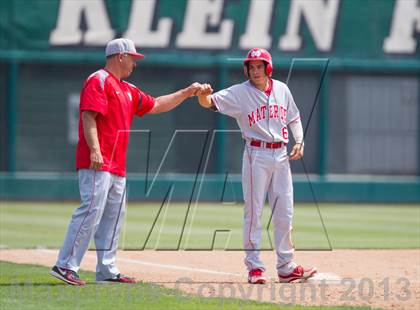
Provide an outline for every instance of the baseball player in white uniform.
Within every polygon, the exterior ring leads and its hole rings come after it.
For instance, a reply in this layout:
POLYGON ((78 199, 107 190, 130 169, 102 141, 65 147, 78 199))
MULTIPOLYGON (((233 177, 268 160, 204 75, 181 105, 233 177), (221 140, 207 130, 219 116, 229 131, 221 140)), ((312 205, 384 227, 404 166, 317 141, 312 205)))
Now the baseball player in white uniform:
POLYGON ((273 69, 271 56, 268 51, 260 48, 252 48, 244 61, 244 72, 248 80, 219 91, 213 94, 210 84, 205 84, 198 97, 201 106, 235 118, 242 133, 245 144, 243 157, 242 182, 245 206, 244 211, 243 243, 246 254, 245 263, 248 270, 248 282, 254 284, 265 284, 267 280, 264 275, 265 267, 259 257, 262 231, 261 219, 263 208, 267 194, 272 214, 272 224, 274 228, 275 246, 277 257, 277 271, 280 282, 304 281, 316 273, 316 268, 305 268, 293 262, 294 248, 291 238, 293 213, 293 187, 289 160, 299 160, 303 155, 303 131, 299 112, 292 95, 286 84, 271 78, 273 69), (289 141, 288 126, 292 131, 295 143, 289 156, 286 145, 289 141))

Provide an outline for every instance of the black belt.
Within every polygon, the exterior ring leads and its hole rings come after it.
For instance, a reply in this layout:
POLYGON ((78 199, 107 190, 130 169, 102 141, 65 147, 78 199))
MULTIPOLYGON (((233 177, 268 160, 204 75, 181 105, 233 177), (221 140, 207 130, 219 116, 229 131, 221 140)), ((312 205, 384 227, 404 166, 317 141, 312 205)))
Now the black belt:
POLYGON ((276 149, 280 148, 286 144, 283 142, 275 142, 271 143, 258 140, 251 140, 250 144, 251 146, 268 148, 269 149, 276 149))

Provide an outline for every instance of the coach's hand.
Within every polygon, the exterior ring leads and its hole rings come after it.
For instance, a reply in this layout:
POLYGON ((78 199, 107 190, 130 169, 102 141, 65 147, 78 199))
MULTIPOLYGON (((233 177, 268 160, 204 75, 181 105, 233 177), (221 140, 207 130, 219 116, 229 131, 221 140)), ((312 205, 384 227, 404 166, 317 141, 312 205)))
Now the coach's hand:
POLYGON ((304 149, 303 144, 299 143, 296 143, 293 147, 289 157, 289 160, 297 160, 303 157, 304 153, 304 149))
POLYGON ((90 169, 99 170, 102 168, 103 162, 103 158, 100 151, 92 151, 90 154, 90 160, 91 164, 90 165, 90 169))

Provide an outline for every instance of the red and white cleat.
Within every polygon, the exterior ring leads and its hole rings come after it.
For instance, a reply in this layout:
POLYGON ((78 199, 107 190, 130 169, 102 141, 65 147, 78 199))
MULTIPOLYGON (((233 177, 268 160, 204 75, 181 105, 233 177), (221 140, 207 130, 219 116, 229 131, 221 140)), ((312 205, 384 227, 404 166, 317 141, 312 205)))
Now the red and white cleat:
POLYGON ((267 282, 267 278, 263 276, 263 270, 261 269, 254 269, 250 271, 248 275, 248 283, 253 284, 264 284, 267 282))
POLYGON ((301 282, 303 282, 309 278, 313 276, 314 276, 317 271, 318 270, 314 267, 308 268, 303 268, 303 267, 299 265, 297 266, 296 266, 292 273, 286 275, 278 274, 279 280, 280 283, 301 282))

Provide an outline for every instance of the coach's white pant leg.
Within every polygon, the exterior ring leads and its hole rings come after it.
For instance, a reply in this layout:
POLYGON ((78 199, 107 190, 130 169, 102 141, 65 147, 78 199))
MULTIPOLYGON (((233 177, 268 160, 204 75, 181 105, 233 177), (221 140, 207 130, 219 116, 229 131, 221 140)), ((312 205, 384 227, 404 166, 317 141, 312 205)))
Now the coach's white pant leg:
POLYGON ((96 280, 101 281, 107 279, 112 278, 120 273, 115 264, 116 254, 118 247, 118 243, 121 230, 125 217, 125 203, 126 197, 125 193, 126 185, 126 181, 125 177, 121 177, 116 175, 112 175, 112 184, 110 188, 103 215, 95 233, 94 237, 97 254, 96 280))
POLYGON ((276 157, 276 166, 268 191, 269 202, 272 212, 272 224, 274 232, 274 238, 277 257, 277 263, 276 267, 278 272, 287 273, 291 266, 294 254, 294 247, 291 239, 293 216, 294 212, 293 207, 293 188, 292 177, 288 158, 286 148, 275 151, 278 153, 276 157))
POLYGON ((267 188, 271 178, 272 170, 270 167, 270 158, 264 150, 257 149, 246 145, 243 158, 242 181, 244 200, 245 203, 244 208, 243 245, 246 254, 244 261, 246 266, 249 271, 257 268, 266 269, 259 257, 260 253, 261 237, 262 230, 261 219, 267 191, 267 188))
POLYGON ((108 192, 111 182, 111 177, 110 173, 87 169, 83 169, 78 171, 79 183, 79 188, 81 200, 80 206, 75 210, 71 220, 62 246, 59 253, 56 265, 62 268, 70 269, 77 272, 79 268, 82 259, 87 250, 96 225, 99 221, 102 215, 106 201, 108 192))

